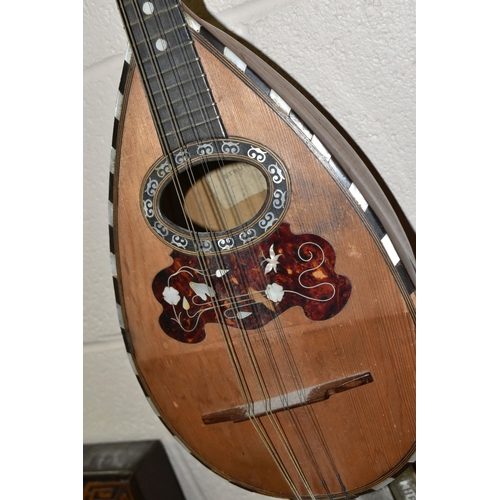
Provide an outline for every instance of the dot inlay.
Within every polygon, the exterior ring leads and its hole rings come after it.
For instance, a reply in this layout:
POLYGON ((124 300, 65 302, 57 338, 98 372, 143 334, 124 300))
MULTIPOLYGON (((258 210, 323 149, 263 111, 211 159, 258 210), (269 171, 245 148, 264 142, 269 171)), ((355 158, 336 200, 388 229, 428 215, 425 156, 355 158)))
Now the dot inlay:
POLYGON ((167 43, 163 38, 162 40, 161 38, 157 40, 155 44, 156 48, 160 51, 164 51, 167 47, 167 43))
POLYGON ((145 2, 142 7, 143 12, 147 15, 148 15, 152 14, 154 10, 154 6, 153 3, 149 2, 145 2))

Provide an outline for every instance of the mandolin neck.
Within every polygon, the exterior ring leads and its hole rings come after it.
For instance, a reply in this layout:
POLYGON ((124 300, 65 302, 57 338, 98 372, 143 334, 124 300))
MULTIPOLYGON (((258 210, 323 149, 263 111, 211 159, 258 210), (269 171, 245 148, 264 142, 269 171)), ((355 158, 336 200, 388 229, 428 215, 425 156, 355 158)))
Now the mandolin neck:
POLYGON ((137 64, 139 68, 154 121, 163 151, 167 154, 187 144, 225 136, 225 132, 187 25, 180 3, 176 0, 155 0, 154 3, 134 0, 118 0, 118 4, 137 64))

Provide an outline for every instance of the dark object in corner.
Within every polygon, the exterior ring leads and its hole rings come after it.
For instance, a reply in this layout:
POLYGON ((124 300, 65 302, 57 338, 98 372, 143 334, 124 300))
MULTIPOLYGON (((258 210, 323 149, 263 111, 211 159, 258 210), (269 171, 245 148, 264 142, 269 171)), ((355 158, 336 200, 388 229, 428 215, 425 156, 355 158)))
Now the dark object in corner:
POLYGON ((186 500, 161 442, 157 440, 145 441, 87 444, 83 446, 83 500, 97 500, 101 499, 114 500, 186 500))
POLYGON ((412 467, 408 467, 405 471, 398 476, 393 482, 389 484, 389 488, 390 488, 395 500, 416 500, 416 470, 412 467))

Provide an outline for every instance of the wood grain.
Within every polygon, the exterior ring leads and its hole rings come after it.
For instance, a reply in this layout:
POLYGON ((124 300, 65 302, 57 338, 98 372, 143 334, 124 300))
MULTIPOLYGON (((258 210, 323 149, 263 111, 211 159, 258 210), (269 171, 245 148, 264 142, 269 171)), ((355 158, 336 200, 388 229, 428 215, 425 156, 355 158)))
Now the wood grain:
MULTIPOLYGON (((350 201, 303 141, 263 98, 201 44, 197 43, 197 48, 228 134, 247 138, 264 144, 281 157, 288 169, 292 187, 292 201, 285 219, 295 234, 312 233, 326 240, 335 248, 337 272, 348 277, 352 285, 352 295, 341 313, 327 321, 311 321, 298 306, 285 311, 276 322, 247 333, 252 351, 265 378, 269 397, 278 396, 282 388, 289 392, 296 390, 296 380, 290 362, 298 370, 302 387, 311 387, 367 371, 371 373, 374 382, 335 395, 320 403, 276 414, 275 418, 288 440, 312 489, 319 499, 326 494, 316 467, 309 457, 312 452, 332 494, 343 498, 335 467, 350 494, 361 492, 394 473, 413 454, 415 445, 415 313, 412 303, 399 287, 386 255, 350 201), (270 348, 282 377, 281 383, 274 377, 268 355, 270 348)), ((156 237, 144 221, 140 204, 140 187, 148 169, 162 154, 138 73, 134 71, 124 106, 126 111, 119 140, 115 205, 115 237, 122 309, 141 383, 170 430, 175 433, 194 455, 213 470, 235 483, 262 493, 289 498, 294 495, 251 422, 203 424, 203 415, 242 405, 243 401, 220 328, 215 323, 206 326, 206 339, 197 344, 184 344, 168 337, 157 324, 162 308, 152 295, 151 284, 156 273, 172 264, 171 249, 156 237)), ((256 382, 244 338, 237 329, 230 328, 230 338, 255 401, 265 397, 256 382)), ((308 495, 270 417, 261 417, 261 422, 301 495, 308 495)))

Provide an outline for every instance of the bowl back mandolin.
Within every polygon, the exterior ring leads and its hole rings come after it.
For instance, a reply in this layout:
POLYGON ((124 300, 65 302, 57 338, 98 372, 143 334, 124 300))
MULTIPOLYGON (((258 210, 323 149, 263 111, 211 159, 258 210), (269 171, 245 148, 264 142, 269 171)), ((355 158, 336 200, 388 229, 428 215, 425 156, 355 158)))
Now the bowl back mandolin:
POLYGON ((175 0, 118 0, 130 47, 122 76, 113 137, 114 159, 110 184, 112 265, 121 328, 135 373, 159 418, 201 462, 233 483, 256 492, 282 498, 351 498, 385 484, 415 458, 415 269, 413 253, 393 208, 348 140, 299 93, 253 53, 221 31, 202 21, 175 0))

